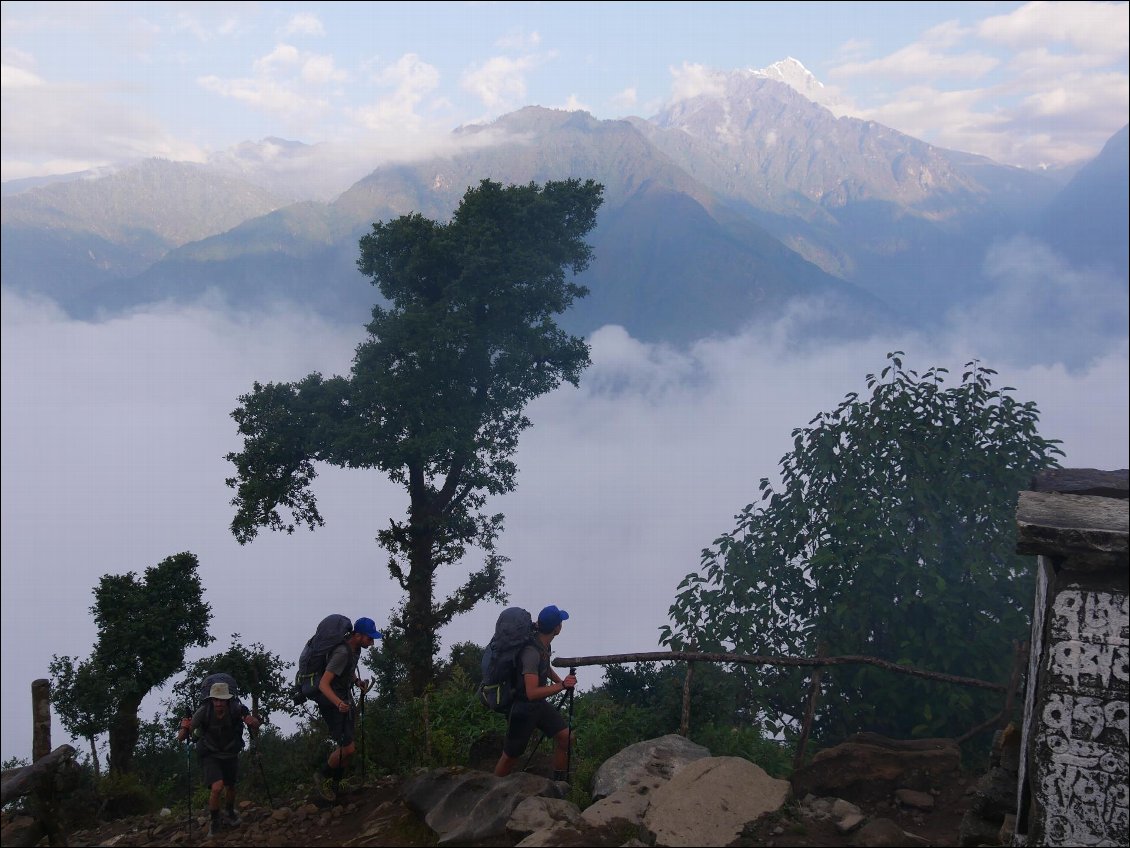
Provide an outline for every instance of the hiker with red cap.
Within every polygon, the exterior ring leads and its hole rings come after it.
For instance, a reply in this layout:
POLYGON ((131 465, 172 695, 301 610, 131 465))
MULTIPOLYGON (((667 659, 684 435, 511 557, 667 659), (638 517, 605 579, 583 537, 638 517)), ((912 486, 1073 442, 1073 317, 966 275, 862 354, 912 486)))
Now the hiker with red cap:
POLYGON ((553 780, 567 780, 571 732, 559 710, 547 701, 550 697, 575 687, 577 678, 571 673, 563 679, 553 670, 550 662, 552 641, 561 631, 563 622, 569 618, 569 613, 552 604, 541 610, 537 619, 535 635, 528 645, 522 649, 517 662, 521 684, 517 686, 514 703, 511 709, 502 754, 493 772, 497 777, 510 774, 526 747, 535 728, 554 741, 553 764, 553 780))

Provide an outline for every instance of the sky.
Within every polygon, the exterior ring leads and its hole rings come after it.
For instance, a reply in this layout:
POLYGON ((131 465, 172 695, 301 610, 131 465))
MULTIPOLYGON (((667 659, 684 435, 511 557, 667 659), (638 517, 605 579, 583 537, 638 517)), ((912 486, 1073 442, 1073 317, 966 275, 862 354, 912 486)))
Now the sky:
POLYGON ((3 180, 73 172, 147 155, 198 161, 237 144, 273 136, 325 146, 335 160, 357 162, 365 174, 380 160, 430 153, 447 143, 453 127, 490 120, 525 105, 587 110, 599 118, 650 117, 673 101, 709 89, 719 73, 760 68, 793 56, 815 76, 838 113, 874 120, 932 143, 1023 166, 1062 165, 1091 157, 1128 119, 1127 3, 888 2, 448 3, 49 3, 3 2, 1 19, 3 180))
MULTIPOLYGON (((716 75, 796 57, 818 78, 838 111, 872 119, 932 142, 1018 165, 1065 165, 1094 155, 1128 119, 1127 3, 982 3, 432 3, 2 3, 3 179, 73 172, 152 155, 198 161, 238 143, 273 136, 317 144, 369 170, 383 160, 443 149, 453 128, 530 105, 586 109, 600 118, 650 116, 674 99, 709 89, 716 75)), ((218 652, 235 632, 293 661, 320 618, 332 611, 384 621, 401 596, 389 580, 374 535, 406 508, 405 494, 378 474, 322 468, 315 486, 326 527, 292 536, 266 533, 246 547, 232 539, 228 453, 241 447, 230 414, 252 383, 345 372, 362 332, 287 310, 237 315, 208 300, 182 307, 155 305, 96 322, 72 321, 51 302, 2 290, 2 534, 2 703, 0 756, 26 756, 30 748, 30 686, 56 654, 86 657, 96 635, 88 611, 100 576, 144 569, 182 550, 198 555, 218 652)), ((941 316, 931 338, 900 336, 798 351, 787 343, 790 314, 772 328, 701 341, 683 349, 643 343, 611 325, 591 336, 593 364, 577 388, 566 386, 532 403, 518 454, 518 490, 490 504, 507 516, 501 543, 511 600, 534 611, 552 602, 572 613, 555 650, 575 656, 654 650, 679 580, 697 567, 701 550, 726 531, 793 443, 789 433, 864 385, 890 350, 906 350, 909 368, 961 367, 975 357, 1000 372, 996 383, 1039 405, 1042 435, 1063 440, 1065 466, 1128 468, 1128 345, 1097 333, 1125 303, 1125 281, 1095 279, 1035 244, 997 244, 983 262, 1000 285, 982 309, 941 316), (1033 333, 1033 315, 1051 299, 1058 324, 1033 333), (1120 292, 1111 303, 1079 292, 1120 292)), ((488 640, 499 606, 461 616, 444 634, 444 643, 488 640)), ((600 683, 598 669, 580 670, 581 688, 600 683)), ((454 589, 461 572, 442 575, 439 591, 454 589)))

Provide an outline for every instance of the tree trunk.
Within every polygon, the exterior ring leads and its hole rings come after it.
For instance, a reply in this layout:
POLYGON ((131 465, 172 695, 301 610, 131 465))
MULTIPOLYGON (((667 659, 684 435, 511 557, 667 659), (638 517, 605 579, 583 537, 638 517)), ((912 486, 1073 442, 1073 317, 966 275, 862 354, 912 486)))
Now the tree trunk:
POLYGON ((427 506, 417 505, 415 497, 409 520, 411 547, 409 553, 408 596, 404 613, 404 659, 413 696, 422 696, 433 677, 433 631, 432 624, 434 596, 434 552, 435 528, 427 514, 427 506))
POLYGON ((100 760, 96 746, 96 740, 94 735, 87 737, 90 746, 91 760, 96 779, 101 777, 101 769, 100 760))
POLYGON ((137 716, 140 699, 120 702, 112 718, 109 730, 109 738, 110 756, 109 769, 112 774, 124 774, 129 772, 139 736, 139 722, 137 716))

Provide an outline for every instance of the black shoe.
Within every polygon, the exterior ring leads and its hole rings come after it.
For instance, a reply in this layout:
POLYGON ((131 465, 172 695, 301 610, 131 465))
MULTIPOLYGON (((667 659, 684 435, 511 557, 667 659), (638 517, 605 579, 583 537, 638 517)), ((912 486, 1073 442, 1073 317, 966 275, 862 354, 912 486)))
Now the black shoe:
POLYGON ((235 828, 240 825, 242 820, 240 815, 233 810, 235 809, 227 809, 222 815, 224 825, 235 828))

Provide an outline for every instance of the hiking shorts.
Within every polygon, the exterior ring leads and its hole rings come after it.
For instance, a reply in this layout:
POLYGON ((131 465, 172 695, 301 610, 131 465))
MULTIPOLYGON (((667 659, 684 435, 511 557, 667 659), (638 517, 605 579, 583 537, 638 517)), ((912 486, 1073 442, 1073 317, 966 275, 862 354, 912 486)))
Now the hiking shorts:
POLYGON ((547 738, 552 738, 567 726, 559 711, 545 699, 536 701, 516 701, 511 710, 503 750, 506 755, 516 758, 524 753, 534 729, 539 729, 547 738))
POLYGON ((346 713, 342 713, 323 699, 319 699, 317 703, 321 715, 335 744, 346 747, 353 743, 355 738, 354 721, 355 708, 346 713))
POLYGON ((209 788, 217 782, 222 780, 223 786, 233 787, 237 784, 238 768, 238 758, 234 756, 229 757, 201 756, 200 761, 204 785, 209 788))

